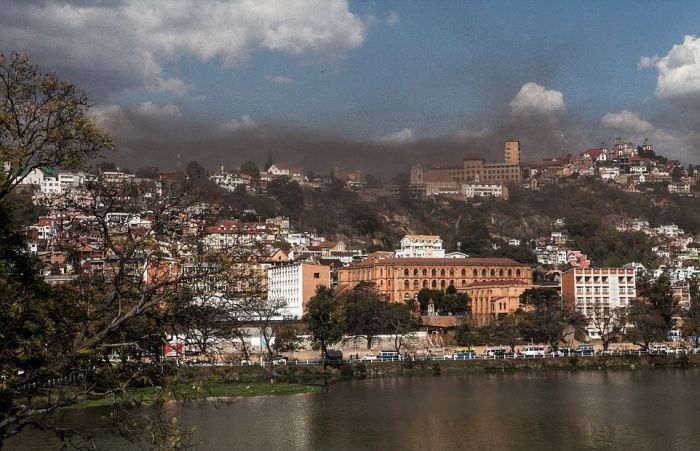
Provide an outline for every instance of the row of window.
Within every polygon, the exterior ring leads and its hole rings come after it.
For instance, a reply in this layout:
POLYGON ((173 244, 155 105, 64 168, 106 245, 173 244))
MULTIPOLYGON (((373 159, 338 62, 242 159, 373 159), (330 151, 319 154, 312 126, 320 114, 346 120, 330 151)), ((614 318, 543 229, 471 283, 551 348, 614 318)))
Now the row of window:
MULTIPOLYGON (((482 277, 496 277, 497 273, 499 277, 503 277, 506 275, 511 278, 514 273, 516 277, 521 277, 521 270, 516 268, 515 272, 511 269, 506 270, 502 269, 498 270, 492 269, 489 271, 483 268, 480 272, 482 277)), ((423 269, 420 271, 417 269, 413 269, 412 273, 414 277, 421 275, 427 278, 428 274, 428 269, 423 269)), ((440 277, 445 277, 448 273, 451 278, 455 275, 454 269, 449 269, 447 272, 444 268, 439 271, 440 277)), ((429 272, 432 277, 436 277, 438 273, 437 269, 433 269, 429 272)), ((403 269, 404 276, 410 276, 412 272, 408 269, 403 269)), ((472 272, 472 277, 479 277, 479 270, 475 269, 472 272)), ((467 269, 461 269, 461 277, 467 277, 467 269)), ((380 276, 383 276, 383 270, 380 268, 380 276)))

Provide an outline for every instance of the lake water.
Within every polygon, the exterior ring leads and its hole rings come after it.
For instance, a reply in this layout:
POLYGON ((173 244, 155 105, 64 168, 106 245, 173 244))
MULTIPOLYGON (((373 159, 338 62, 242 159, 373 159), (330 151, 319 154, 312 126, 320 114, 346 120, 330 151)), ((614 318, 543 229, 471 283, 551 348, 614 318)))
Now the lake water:
MULTIPOLYGON (((222 407, 200 402, 197 407, 175 407, 181 423, 196 427, 197 449, 206 450, 244 449, 249 450, 362 450, 366 449, 445 450, 457 449, 494 450, 699 450, 700 444, 700 370, 639 370, 629 371, 528 372, 386 379, 348 382, 332 385, 329 392, 298 396, 246 398, 222 407)), ((85 427, 98 436, 103 435, 102 408, 71 412, 70 420, 85 427)), ((18 437, 7 444, 9 449, 52 449, 56 446, 43 434, 31 433, 18 437)), ((111 440, 107 442, 108 449, 127 449, 126 445, 111 440)))

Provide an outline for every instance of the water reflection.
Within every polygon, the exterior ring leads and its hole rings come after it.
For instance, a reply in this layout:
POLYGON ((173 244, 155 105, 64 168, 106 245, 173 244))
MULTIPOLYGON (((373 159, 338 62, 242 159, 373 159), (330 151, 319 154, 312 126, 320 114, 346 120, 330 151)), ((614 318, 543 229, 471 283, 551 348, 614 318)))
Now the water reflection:
MULTIPOLYGON (((330 392, 311 395, 241 399, 219 408, 203 403, 198 408, 175 406, 181 424, 197 426, 196 436, 203 443, 198 449, 304 450, 309 449, 357 450, 368 449, 442 450, 451 449, 502 450, 559 449, 583 450, 654 449, 700 449, 700 430, 695 426, 700 413, 700 390, 695 389, 699 371, 603 371, 507 373, 355 381, 332 386, 330 392)), ((18 449, 48 449, 31 446, 30 439, 23 442, 14 441, 18 449)), ((79 414, 73 419, 84 425, 95 424, 94 420, 79 414)), ((125 448, 124 443, 113 443, 112 449, 125 448)))

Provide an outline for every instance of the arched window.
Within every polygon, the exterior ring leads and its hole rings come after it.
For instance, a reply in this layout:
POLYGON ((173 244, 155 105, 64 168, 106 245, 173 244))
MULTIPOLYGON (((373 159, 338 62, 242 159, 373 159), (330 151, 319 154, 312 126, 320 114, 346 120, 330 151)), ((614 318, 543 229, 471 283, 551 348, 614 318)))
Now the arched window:
POLYGON ((481 273, 482 277, 486 277, 487 276, 487 272, 486 269, 482 269, 481 273))
POLYGON ((418 280, 414 280, 413 283, 413 287, 414 289, 418 289, 419 285, 419 284, 418 280))
POLYGON ((522 270, 518 269, 516 271, 516 276, 519 277, 521 276, 521 271, 522 270))
POLYGON ((445 280, 441 280, 440 285, 440 286, 443 290, 445 287, 445 280))
POLYGON ((475 269, 473 271, 473 276, 474 278, 478 277, 478 271, 479 270, 475 269))
POLYGON ((454 287, 454 280, 450 280, 449 283, 450 286, 454 287))
POLYGON ((404 270, 404 275, 407 276, 409 276, 409 270, 407 269, 404 270))
POLYGON ((440 274, 441 277, 444 277, 445 275, 445 270, 443 269, 441 269, 440 274))
POLYGON ((504 276, 504 271, 505 270, 501 269, 499 271, 499 276, 502 277, 504 276))
POLYGON ((423 288, 427 288, 428 286, 428 282, 427 280, 423 280, 422 286, 423 288))
POLYGON ((414 269, 413 271, 413 275, 416 276, 418 276, 418 269, 414 269))
POLYGON ((508 270, 507 272, 509 277, 512 277, 512 269, 508 269, 508 270))
POLYGON ((431 285, 433 289, 434 288, 437 288, 437 284, 436 280, 433 280, 431 285))
POLYGON ((461 271, 461 275, 462 277, 466 277, 466 269, 462 269, 461 271))
POLYGON ((466 280, 462 280, 461 283, 462 287, 466 287, 467 283, 466 280))
POLYGON ((449 272, 450 277, 453 277, 454 275, 454 270, 452 269, 450 269, 449 272))
POLYGON ((495 277, 495 270, 493 269, 491 269, 490 273, 491 277, 495 277))
POLYGON ((435 277, 437 273, 436 270, 437 269, 432 269, 431 273, 433 277, 435 277))
POLYGON ((428 272, 427 269, 423 269, 422 271, 422 275, 425 276, 427 276, 428 272))
POLYGON ((409 287, 409 282, 410 281, 406 280, 404 282, 404 288, 408 289, 409 287))

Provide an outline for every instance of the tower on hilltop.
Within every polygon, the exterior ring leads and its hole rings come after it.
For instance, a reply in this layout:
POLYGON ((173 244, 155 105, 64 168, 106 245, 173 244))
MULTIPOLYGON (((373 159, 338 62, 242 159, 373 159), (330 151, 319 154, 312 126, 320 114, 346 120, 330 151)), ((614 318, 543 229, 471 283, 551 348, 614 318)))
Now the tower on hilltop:
POLYGON ((518 140, 510 138, 505 143, 505 163, 512 165, 520 165, 520 145, 518 140))

